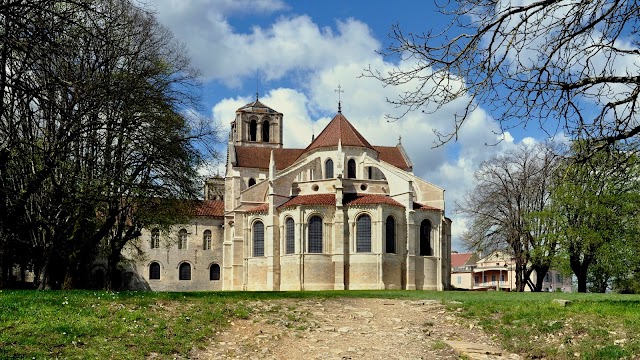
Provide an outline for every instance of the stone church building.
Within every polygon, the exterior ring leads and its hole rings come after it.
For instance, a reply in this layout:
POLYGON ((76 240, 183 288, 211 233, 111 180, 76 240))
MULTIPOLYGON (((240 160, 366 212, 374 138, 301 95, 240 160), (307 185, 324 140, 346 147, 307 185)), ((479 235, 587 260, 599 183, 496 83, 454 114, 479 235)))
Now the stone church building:
POLYGON ((134 263, 135 271, 154 290, 271 290, 413 289, 444 290, 450 286, 451 221, 445 217, 444 190, 414 175, 411 162, 400 142, 394 146, 374 146, 367 141, 340 111, 312 142, 304 149, 283 148, 284 119, 282 114, 257 100, 237 109, 229 137, 225 178, 210 178, 205 185, 205 200, 193 208, 193 216, 190 224, 176 225, 168 233, 152 228, 144 231, 141 245, 145 253, 144 259, 134 263))

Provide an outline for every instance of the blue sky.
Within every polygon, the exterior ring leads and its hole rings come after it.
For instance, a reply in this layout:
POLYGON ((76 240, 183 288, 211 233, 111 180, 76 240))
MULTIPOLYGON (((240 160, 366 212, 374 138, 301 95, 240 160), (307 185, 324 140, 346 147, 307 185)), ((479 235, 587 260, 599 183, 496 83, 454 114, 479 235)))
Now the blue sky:
POLYGON ((414 165, 414 173, 446 190, 446 215, 453 219, 454 250, 464 250, 458 238, 466 229, 467 220, 455 214, 455 202, 460 201, 473 184, 473 174, 481 162, 521 142, 533 142, 541 138, 531 129, 498 135, 499 126, 481 106, 469 119, 459 134, 459 140, 434 149, 433 129, 448 130, 453 118, 453 113, 464 105, 464 100, 446 106, 431 115, 416 111, 393 123, 386 122, 385 114, 400 114, 384 100, 398 95, 402 88, 384 88, 379 81, 359 77, 368 66, 385 72, 398 64, 398 59, 385 59, 376 52, 382 50, 389 41, 387 34, 392 24, 399 23, 406 32, 420 32, 444 28, 448 19, 436 12, 431 1, 310 1, 260 0, 158 0, 152 5, 161 23, 170 29, 178 40, 184 43, 194 65, 201 71, 204 84, 202 115, 221 124, 226 132, 236 109, 254 99, 258 74, 261 101, 284 114, 285 147, 306 147, 313 133, 318 134, 337 111, 337 85, 342 86, 343 113, 372 144, 389 146, 397 144, 399 136, 414 165), (486 146, 499 140, 504 140, 495 146, 486 146))

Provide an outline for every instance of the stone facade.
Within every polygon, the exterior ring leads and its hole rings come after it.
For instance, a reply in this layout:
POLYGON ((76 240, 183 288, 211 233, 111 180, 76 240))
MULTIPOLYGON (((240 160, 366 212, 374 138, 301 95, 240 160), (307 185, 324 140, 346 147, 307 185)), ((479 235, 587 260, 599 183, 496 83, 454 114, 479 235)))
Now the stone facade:
POLYGON ((155 248, 153 228, 143 234, 147 239, 146 260, 137 262, 136 269, 153 290, 270 290, 413 289, 443 290, 450 287, 451 222, 444 214, 444 190, 414 175, 411 163, 400 142, 395 146, 372 146, 349 122, 340 111, 306 149, 287 149, 282 147, 283 115, 257 100, 237 110, 229 138, 225 179, 213 178, 205 184, 205 199, 190 224, 176 226, 165 234, 160 234, 161 246, 155 248), (190 280, 179 279, 185 263, 191 268, 190 280), (203 238, 208 230, 211 235, 211 247, 203 238), (213 280, 219 274, 220 280, 213 280))

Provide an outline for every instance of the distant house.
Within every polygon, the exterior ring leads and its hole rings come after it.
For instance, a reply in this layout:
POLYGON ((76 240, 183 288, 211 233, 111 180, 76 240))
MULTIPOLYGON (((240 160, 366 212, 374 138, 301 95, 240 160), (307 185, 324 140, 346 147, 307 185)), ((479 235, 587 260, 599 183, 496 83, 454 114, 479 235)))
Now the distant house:
MULTIPOLYGON (((499 290, 510 291, 516 288, 515 265, 515 259, 510 255, 501 251, 496 251, 484 257, 481 257, 474 253, 455 253, 451 255, 451 282, 452 286, 459 289, 478 290, 499 290)), ((572 292, 572 284, 571 277, 565 277, 559 271, 551 269, 545 276, 542 287, 542 291, 553 291, 572 292)), ((535 271, 531 274, 531 281, 535 282, 537 278, 535 271)), ((530 287, 526 286, 524 291, 530 291, 530 287)))
POLYGON ((452 287, 460 289, 473 289, 473 271, 479 258, 477 254, 473 253, 451 253, 451 283, 452 287))

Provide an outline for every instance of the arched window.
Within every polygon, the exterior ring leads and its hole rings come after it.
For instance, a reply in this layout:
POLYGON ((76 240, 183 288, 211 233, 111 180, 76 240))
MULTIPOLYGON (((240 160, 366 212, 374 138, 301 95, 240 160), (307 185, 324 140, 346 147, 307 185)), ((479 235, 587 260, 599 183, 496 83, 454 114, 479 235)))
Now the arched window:
POLYGON ((249 125, 249 141, 257 141, 257 121, 252 119, 249 125))
POLYGON ((371 252, 371 219, 369 215, 361 215, 356 221, 356 252, 371 252))
POLYGON ((251 187, 255 185, 256 184, 256 180, 254 178, 250 178, 248 181, 248 187, 251 187))
POLYGON ((191 280, 191 268, 190 264, 185 262, 185 263, 180 264, 179 269, 179 280, 191 280))
POLYGON ((259 257, 264 256, 264 224, 260 221, 256 221, 253 226, 253 257, 259 257))
POLYGON ((294 231, 295 233, 294 224, 294 220, 290 217, 286 219, 285 224, 285 240, 286 254, 293 254, 295 251, 295 238, 294 231))
POLYGON ((424 256, 433 256, 433 251, 431 245, 431 224, 429 220, 423 220, 420 227, 420 251, 419 255, 424 256))
POLYGON ((149 279, 152 280, 159 280, 160 278, 160 264, 157 262, 151 262, 149 266, 149 279))
POLYGON ((160 240, 159 242, 160 237, 160 233, 158 229, 157 228, 153 228, 151 232, 151 237, 150 246, 152 249, 159 248, 160 240))
POLYGON ((319 216, 314 216, 310 218, 308 226, 308 253, 322 253, 323 249, 323 229, 322 218, 319 216))
POLYGON ((354 159, 350 159, 347 164, 347 177, 350 178, 356 178, 356 163, 354 159))
POLYGON ((209 250, 211 249, 212 241, 212 234, 210 230, 205 230, 203 234, 203 250, 209 250))
POLYGON ((271 141, 270 140, 270 125, 268 120, 265 120, 262 127, 262 141, 267 142, 271 141))
POLYGON ((386 222, 386 241, 385 252, 388 253, 394 253, 396 252, 395 247, 396 238, 395 229, 395 220, 392 216, 388 216, 386 222))
POLYGON ((178 249, 187 249, 187 233, 186 229, 182 229, 179 231, 178 238, 178 249))
POLYGON ((325 178, 328 179, 333 178, 334 176, 334 165, 332 159, 328 159, 325 163, 325 178))
POLYGON ((220 265, 215 263, 210 266, 210 279, 211 281, 215 281, 220 280, 220 265))

